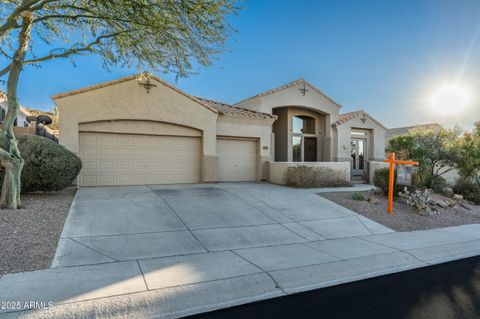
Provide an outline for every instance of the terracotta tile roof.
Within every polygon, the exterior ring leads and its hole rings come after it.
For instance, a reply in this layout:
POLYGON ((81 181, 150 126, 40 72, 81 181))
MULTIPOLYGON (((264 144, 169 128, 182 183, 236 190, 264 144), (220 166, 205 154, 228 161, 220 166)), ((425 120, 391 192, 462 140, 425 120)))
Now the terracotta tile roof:
POLYGON ((338 119, 335 125, 340 125, 351 120, 352 119, 365 114, 367 116, 374 122, 386 130, 388 129, 382 124, 371 116, 366 112, 362 110, 356 110, 358 111, 354 111, 340 114, 339 115, 338 119))
POLYGON ((339 116, 337 121, 337 125, 343 124, 344 123, 364 113, 360 110, 357 111, 350 112, 339 114, 339 116))
POLYGON ((196 98, 212 107, 217 110, 221 114, 234 116, 249 117, 267 119, 276 119, 277 116, 269 114, 241 108, 230 105, 225 103, 207 99, 196 97, 196 98))
POLYGON ((396 136, 408 134, 410 131, 421 128, 430 129, 440 129, 441 125, 437 123, 427 123, 429 124, 424 124, 411 126, 394 128, 388 129, 386 132, 386 137, 385 135, 386 140, 388 140, 396 136))
POLYGON ((216 109, 204 103, 195 97, 179 89, 157 77, 147 72, 136 74, 118 79, 101 83, 94 85, 71 91, 62 93, 56 94, 50 97, 54 100, 78 94, 91 91, 102 88, 110 86, 124 82, 132 80, 136 80, 143 76, 149 77, 149 78, 161 83, 166 86, 191 99, 207 108, 216 113, 218 113, 216 109))
POLYGON ((241 101, 234 104, 235 105, 237 105, 246 101, 252 100, 256 98, 263 97, 295 86, 299 84, 304 84, 318 93, 340 108, 341 108, 341 105, 340 105, 331 98, 311 84, 302 78, 296 80, 275 88, 268 90, 247 98, 241 101))

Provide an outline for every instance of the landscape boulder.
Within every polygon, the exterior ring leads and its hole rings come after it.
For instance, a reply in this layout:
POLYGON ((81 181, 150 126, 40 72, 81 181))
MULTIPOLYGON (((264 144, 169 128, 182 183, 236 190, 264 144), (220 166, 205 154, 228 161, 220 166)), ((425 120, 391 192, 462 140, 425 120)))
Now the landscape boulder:
POLYGON ((454 193, 452 189, 447 187, 447 188, 444 189, 443 194, 445 196, 449 198, 453 198, 455 194, 454 193))

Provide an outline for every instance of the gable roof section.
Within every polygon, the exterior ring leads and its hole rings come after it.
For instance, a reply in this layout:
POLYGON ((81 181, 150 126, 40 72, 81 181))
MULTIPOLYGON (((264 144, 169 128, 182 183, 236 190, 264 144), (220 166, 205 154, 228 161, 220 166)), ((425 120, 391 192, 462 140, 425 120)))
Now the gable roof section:
POLYGON ((266 119, 276 119, 277 116, 266 113, 259 112, 238 107, 230 105, 225 103, 207 99, 195 97, 204 103, 217 110, 219 114, 227 115, 244 117, 248 117, 266 119))
POLYGON ((404 135, 408 134, 411 131, 415 129, 425 128, 426 129, 436 129, 441 128, 441 125, 437 123, 426 123, 428 124, 423 124, 411 126, 394 128, 388 129, 386 132, 386 140, 388 140, 395 136, 404 135))
POLYGON ((371 120, 386 130, 388 129, 382 124, 366 112, 362 110, 356 110, 358 111, 354 111, 340 114, 339 115, 338 119, 335 125, 341 125, 359 116, 364 115, 368 116, 371 120))
POLYGON ((296 80, 275 88, 268 90, 247 98, 236 103, 233 105, 237 105, 246 101, 252 100, 256 98, 262 97, 281 91, 295 86, 299 84, 304 84, 308 86, 315 91, 340 108, 342 107, 341 105, 336 102, 331 98, 314 86, 302 78, 296 80))
POLYGON ((157 77, 147 72, 136 74, 118 79, 101 83, 94 85, 89 86, 79 89, 67 92, 56 94, 50 97, 54 100, 91 91, 129 81, 138 79, 142 76, 145 76, 158 82, 183 95, 188 98, 205 107, 213 112, 218 113, 217 110, 191 95, 179 89, 157 77))

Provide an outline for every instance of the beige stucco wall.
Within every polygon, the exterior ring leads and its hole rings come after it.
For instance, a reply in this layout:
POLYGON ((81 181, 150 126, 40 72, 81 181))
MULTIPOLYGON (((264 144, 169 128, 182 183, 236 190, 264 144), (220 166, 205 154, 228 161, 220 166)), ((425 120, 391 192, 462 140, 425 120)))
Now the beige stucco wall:
POLYGON ((202 137, 202 133, 200 130, 169 123, 149 121, 129 120, 107 120, 109 121, 104 121, 84 123, 79 123, 79 131, 92 132, 118 133, 135 134, 159 135, 180 136, 202 137))
POLYGON ((217 136, 227 137, 252 138, 259 140, 257 152, 258 156, 257 163, 257 180, 266 180, 268 177, 268 161, 272 160, 271 139, 271 129, 274 119, 261 119, 229 116, 228 116, 220 115, 217 122, 217 136))
POLYGON ((288 108, 278 108, 273 111, 273 114, 277 116, 277 120, 273 124, 273 130, 275 138, 274 140, 275 150, 273 159, 277 161, 288 161, 288 151, 289 127, 288 108))
POLYGON ((138 130, 148 130, 151 125, 150 121, 170 123, 192 128, 201 131, 203 136, 203 148, 201 180, 206 182, 215 180, 217 163, 216 150, 216 122, 218 114, 186 96, 160 82, 152 80, 157 86, 150 89, 149 93, 135 80, 130 80, 101 88, 56 99, 55 101, 59 108, 59 131, 61 144, 72 151, 78 154, 78 140, 79 124, 83 123, 113 120, 148 120, 149 122, 141 122, 136 124, 143 127, 138 130))
POLYGON ((269 170, 269 177, 268 181, 275 184, 284 185, 285 183, 284 179, 285 173, 288 167, 292 167, 296 166, 303 165, 311 167, 321 167, 332 168, 330 169, 341 171, 346 181, 350 181, 350 162, 268 162, 269 170))
POLYGON ((382 162, 378 161, 370 161, 368 162, 369 168, 368 167, 369 173, 369 183, 372 184, 373 184, 373 179, 374 173, 376 170, 389 167, 389 163, 382 162))
POLYGON ((327 98, 308 85, 305 86, 309 91, 304 95, 298 90, 303 87, 303 83, 300 83, 292 87, 288 88, 260 97, 254 99, 250 99, 239 103, 237 106, 262 112, 272 114, 272 110, 277 107, 286 106, 299 106, 312 109, 318 111, 331 115, 331 123, 337 122, 340 106, 331 101, 327 98))
POLYGON ((79 150, 79 131, 108 132, 139 134, 202 136, 202 149, 201 182, 208 182, 216 181, 218 172, 218 159, 216 151, 216 145, 217 135, 240 137, 255 138, 259 140, 258 179, 265 179, 267 175, 265 162, 271 159, 270 152, 270 143, 272 119, 245 118, 234 116, 223 116, 197 102, 173 88, 153 79, 151 80, 156 86, 151 88, 149 93, 133 79, 97 89, 55 99, 59 109, 59 119, 60 143, 77 154, 79 150))
POLYGON ((299 89, 303 88, 303 82, 289 88, 282 89, 276 92, 238 103, 237 106, 262 112, 278 115, 279 119, 274 123, 274 130, 277 138, 275 141, 275 154, 276 160, 283 161, 291 160, 291 153, 290 149, 291 143, 291 123, 290 119, 281 118, 281 112, 287 112, 283 107, 296 108, 302 112, 310 110, 313 113, 322 116, 321 123, 316 127, 321 130, 321 137, 317 137, 318 160, 322 161, 333 161, 335 156, 334 142, 335 134, 332 130, 332 124, 338 120, 339 111, 341 107, 322 94, 307 84, 305 85, 308 91, 304 96, 299 89))
POLYGON ((368 116, 365 124, 361 120, 362 116, 359 116, 337 126, 337 136, 335 140, 335 148, 334 153, 336 150, 335 159, 341 161, 351 160, 350 148, 351 138, 351 132, 355 130, 364 130, 368 132, 367 137, 367 148, 368 150, 367 159, 375 161, 382 160, 384 159, 385 140, 385 129, 370 118, 368 116))

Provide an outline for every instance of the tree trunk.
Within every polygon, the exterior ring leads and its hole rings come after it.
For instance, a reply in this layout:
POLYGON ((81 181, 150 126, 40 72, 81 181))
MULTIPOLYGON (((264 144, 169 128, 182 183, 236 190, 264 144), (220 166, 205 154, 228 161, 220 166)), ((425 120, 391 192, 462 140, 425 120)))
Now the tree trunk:
POLYGON ((23 63, 30 38, 30 32, 32 24, 32 14, 29 12, 22 12, 22 26, 18 38, 18 48, 13 57, 9 73, 7 87, 8 111, 4 122, 2 125, 2 133, 0 158, 0 162, 5 170, 5 175, 1 192, 0 204, 2 208, 16 209, 21 207, 20 195, 21 185, 21 174, 24 162, 20 155, 18 144, 13 131, 14 122, 18 115, 20 108, 17 97, 17 87, 23 63))

